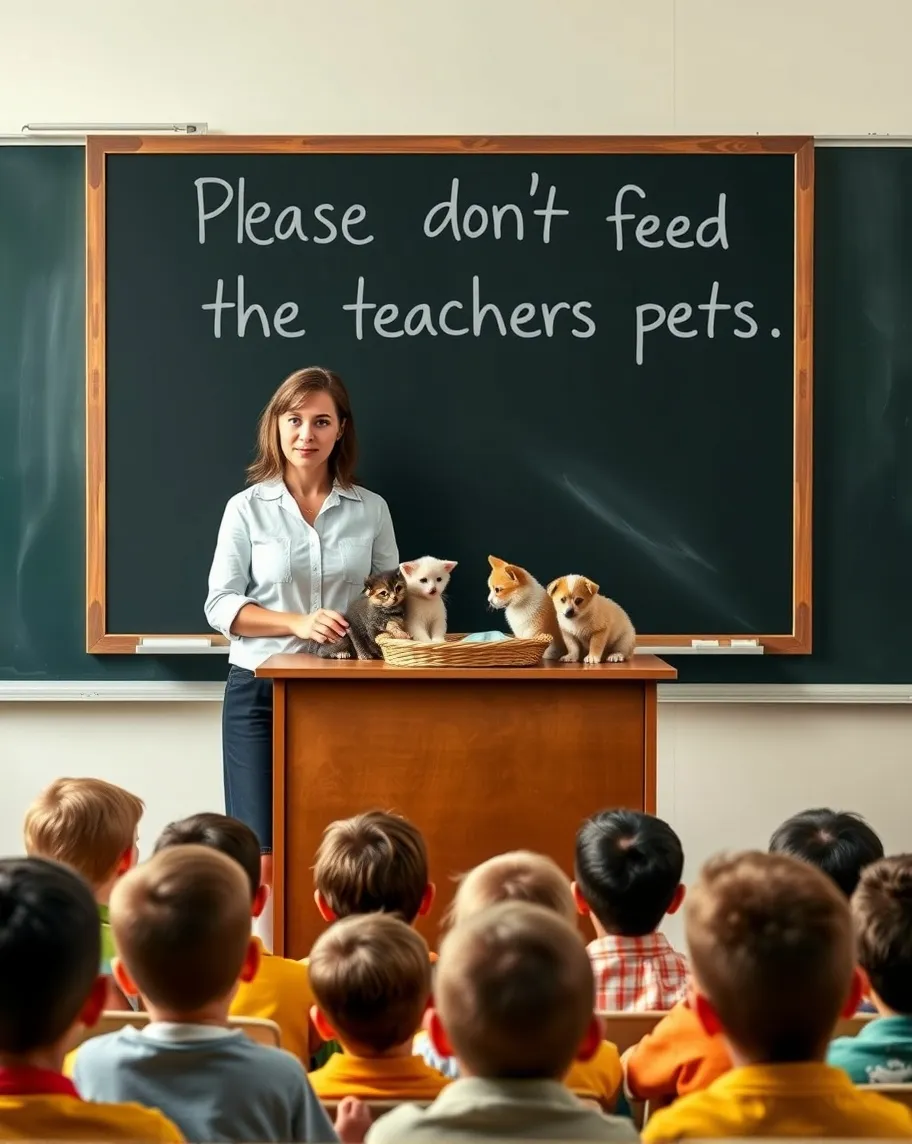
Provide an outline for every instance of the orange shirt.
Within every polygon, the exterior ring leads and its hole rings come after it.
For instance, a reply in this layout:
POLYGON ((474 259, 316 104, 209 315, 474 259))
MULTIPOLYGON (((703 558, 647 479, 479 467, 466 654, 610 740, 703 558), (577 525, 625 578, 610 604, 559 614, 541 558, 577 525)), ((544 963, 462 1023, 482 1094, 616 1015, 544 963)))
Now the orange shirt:
POLYGON ((643 1101, 684 1095, 702 1090, 732 1067, 728 1051, 720 1034, 709 1036, 686 1001, 676 1004, 650 1033, 624 1054, 623 1062, 626 1076, 626 1089, 634 1100, 643 1101))
POLYGON ((325 1065, 309 1074, 308 1079, 315 1094, 320 1098, 339 1101, 347 1095, 364 1099, 419 1100, 432 1100, 451 1082, 417 1055, 386 1058, 362 1058, 344 1052, 334 1054, 325 1065))
POLYGON ((141 1141, 159 1144, 178 1144, 183 1138, 178 1128, 159 1111, 133 1104, 96 1103, 83 1101, 70 1081, 60 1074, 37 1068, 0 1069, 0 1140, 22 1140, 141 1141))
POLYGON ((622 1081, 622 1071, 620 1058, 616 1046, 611 1042, 603 1041, 592 1058, 586 1061, 576 1060, 564 1078, 565 1086, 578 1094, 588 1093, 595 1097, 606 1111, 614 1111, 622 1081))
POLYGON ((260 963, 256 976, 251 982, 240 985, 231 1003, 230 1015, 268 1019, 276 1022, 280 1028, 282 1047, 297 1056, 307 1068, 312 1045, 319 1045, 319 1038, 310 1025, 309 1011, 314 999, 309 983, 308 964, 272 955, 266 951, 259 938, 254 938, 260 948, 260 963))

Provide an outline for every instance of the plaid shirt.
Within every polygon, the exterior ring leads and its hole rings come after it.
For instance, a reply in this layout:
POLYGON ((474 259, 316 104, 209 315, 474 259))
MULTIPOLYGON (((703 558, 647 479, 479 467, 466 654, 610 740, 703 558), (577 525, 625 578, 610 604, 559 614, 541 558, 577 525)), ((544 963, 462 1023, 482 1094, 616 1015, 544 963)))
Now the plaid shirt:
POLYGON ((600 1012, 667 1010, 685 998, 689 972, 686 958, 675 950, 661 932, 639 937, 609 935, 591 942, 587 947, 596 981, 596 1009, 600 1012))

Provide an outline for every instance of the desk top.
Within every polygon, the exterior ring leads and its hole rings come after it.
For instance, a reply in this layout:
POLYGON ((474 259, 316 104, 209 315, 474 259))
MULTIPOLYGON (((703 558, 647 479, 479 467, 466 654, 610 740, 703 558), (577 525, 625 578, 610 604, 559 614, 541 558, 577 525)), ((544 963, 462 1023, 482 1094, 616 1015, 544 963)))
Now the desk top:
POLYGON ((467 667, 429 668, 392 666, 381 660, 325 660, 306 654, 278 654, 270 657, 255 670, 256 677, 279 679, 349 679, 394 680, 400 678, 436 680, 466 680, 473 679, 547 681, 557 680, 598 682, 669 681, 677 678, 677 669, 656 656, 640 653, 627 662, 597 664, 547 662, 536 666, 518 667, 467 667))

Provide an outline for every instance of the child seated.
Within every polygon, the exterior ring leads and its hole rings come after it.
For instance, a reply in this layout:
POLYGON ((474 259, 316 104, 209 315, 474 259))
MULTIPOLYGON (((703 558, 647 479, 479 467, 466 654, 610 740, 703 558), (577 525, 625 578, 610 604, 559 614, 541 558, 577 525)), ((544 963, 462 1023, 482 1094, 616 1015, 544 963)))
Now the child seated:
MULTIPOLYGON (((527 851, 514 851, 493 857, 474 868, 461 880, 448 914, 449 925, 458 926, 482 910, 502 901, 521 901, 539 905, 559 915, 575 928, 578 916, 568 878, 552 859, 527 851)), ((594 1097, 607 1111, 613 1111, 620 1091, 622 1075, 618 1052, 615 1044, 602 1040, 595 1052, 586 1060, 574 1059, 564 1081, 569 1089, 594 1097)), ((429 1064, 439 1067, 448 1076, 459 1075, 454 1059, 438 1061, 425 1033, 416 1039, 416 1048, 429 1064)))
POLYGON ((458 924, 444 939, 436 971, 435 1008, 429 1014, 429 1031, 438 1053, 458 1058, 461 1076, 446 1087, 427 1109, 406 1103, 375 1122, 367 1134, 368 1144, 411 1144, 416 1141, 474 1141, 498 1139, 605 1140, 637 1140, 631 1121, 603 1114, 571 1094, 562 1082, 575 1055, 590 1056, 601 1040, 601 1026, 593 1012, 594 990, 592 970, 581 938, 569 923, 541 906, 505 901, 458 924))
POLYGON ((111 921, 119 956, 114 963, 114 973, 125 992, 140 994, 151 1020, 145 1028, 126 1028, 82 1044, 75 1056, 74 1081, 80 1092, 90 1100, 134 1100, 167 1113, 190 1141, 334 1141, 336 1137, 327 1115, 311 1091, 301 1062, 286 1051, 257 1044, 240 1030, 228 1028, 228 1009, 238 981, 252 981, 258 968, 259 948, 251 936, 249 886, 239 863, 208 847, 188 845, 165 848, 121 879, 111 896, 111 921))
POLYGON ((333 925, 315 944, 310 955, 310 983, 317 1003, 311 1015, 318 1031, 326 1041, 337 1040, 344 1050, 308 1076, 316 1096, 336 1101, 348 1095, 371 1099, 431 1100, 446 1086, 448 1080, 412 1052, 412 1042, 431 994, 431 967, 427 945, 418 933, 398 918, 379 913, 370 915, 354 915, 333 925))
MULTIPOLYGON (((231 1003, 229 1015, 262 1018, 275 1021, 280 1027, 283 1046, 307 1064, 310 1058, 312 1038, 314 1047, 320 1042, 316 1035, 311 1038, 311 1025, 308 1015, 313 999, 308 982, 308 968, 297 961, 275 956, 268 952, 259 938, 253 937, 258 949, 259 965, 256 975, 250 982, 242 981, 231 1003)), ((197 844, 207 846, 232 858, 240 865, 246 876, 252 918, 258 918, 266 905, 269 888, 260 883, 260 846, 254 831, 241 821, 217 813, 200 813, 167 825, 155 844, 155 853, 175 845, 197 844)))
POLYGON ((430 910, 436 889, 428 878, 428 864, 425 843, 419 830, 404 817, 374 810, 347 819, 333 822, 326 829, 316 855, 314 870, 315 902, 322 917, 329 922, 355 914, 382 912, 394 914, 410 925, 430 910))
POLYGON ((912 1083, 912 855, 902 855, 883 859, 866 867, 850 902, 856 936, 858 961, 865 975, 868 997, 879 1016, 865 1025, 856 1037, 838 1038, 830 1046, 827 1058, 829 1063, 845 1070, 856 1084, 912 1083))
POLYGON ((722 1030, 735 1066, 703 1091, 679 1098, 671 1107, 654 1113, 642 1132, 648 1144, 682 1139, 789 1136, 834 1137, 912 1137, 912 1112, 897 1102, 854 1088, 846 1074, 824 1063, 827 1044, 838 1017, 855 1011, 862 981, 854 965, 854 941, 848 903, 830 879, 809 864, 785 855, 748 853, 711 859, 691 893, 685 923, 693 973, 697 1014, 709 1032, 722 1030))
POLYGON ((0 1139, 158 1141, 182 1141, 179 1129, 158 1111, 133 1104, 86 1103, 62 1072, 65 1050, 84 1027, 96 1024, 105 1003, 106 981, 98 975, 101 946, 97 906, 89 887, 75 872, 57 863, 37 858, 0 860, 0 1093, 0 1139))
POLYGON ((848 899, 853 894, 864 868, 884 856, 883 846, 879 837, 862 817, 850 812, 836 812, 826 807, 803 811, 791 817, 779 826, 770 839, 769 848, 770 853, 785 853, 816 866, 831 878, 848 899))
MULTIPOLYGON (((100 973, 109 976, 115 951, 109 920, 110 895, 116 881, 135 864, 138 826, 144 810, 143 800, 115 785, 95 778, 60 778, 46 788, 27 811, 24 826, 25 849, 28 855, 52 859, 71 866, 90 884, 98 906, 101 934, 100 973)), ((130 1006, 110 977, 105 1008, 125 1009, 130 1006)))
POLYGON ((658 928, 664 916, 676 912, 684 898, 682 845, 674 831, 661 819, 634 810, 621 809, 602 812, 585 821, 576 836, 574 893, 580 913, 590 916, 597 938, 588 945, 596 980, 598 1011, 667 1010, 685 997, 688 979, 687 960, 673 948, 658 928))

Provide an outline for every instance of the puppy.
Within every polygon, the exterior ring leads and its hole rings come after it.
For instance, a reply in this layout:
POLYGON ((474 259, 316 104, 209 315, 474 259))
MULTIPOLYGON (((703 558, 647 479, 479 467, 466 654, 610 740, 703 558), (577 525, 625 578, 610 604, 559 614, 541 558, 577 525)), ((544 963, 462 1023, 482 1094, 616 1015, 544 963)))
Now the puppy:
POLYGON ((507 622, 515 637, 525 639, 546 633, 552 635, 552 641, 544 653, 543 659, 552 660, 560 657, 565 650, 560 627, 553 607, 545 589, 530 573, 521 567, 504 561, 494 556, 488 556, 491 572, 487 581, 489 590, 488 599, 490 606, 498 610, 505 609, 507 622))
POLYGON ((629 659, 635 649, 636 639, 634 627, 627 613, 614 601, 598 594, 600 586, 584 576, 570 575, 552 581, 547 587, 568 652, 560 658, 562 662, 578 662, 585 649, 584 662, 595 664, 602 662, 619 662, 629 659))

